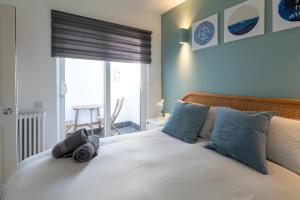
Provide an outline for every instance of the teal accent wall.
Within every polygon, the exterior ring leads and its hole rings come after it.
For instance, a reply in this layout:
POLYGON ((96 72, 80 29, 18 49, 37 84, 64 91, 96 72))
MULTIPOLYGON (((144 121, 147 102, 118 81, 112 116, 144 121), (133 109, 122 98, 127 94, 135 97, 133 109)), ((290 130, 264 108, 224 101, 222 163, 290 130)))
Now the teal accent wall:
MULTIPOLYGON (((197 91, 222 94, 244 95, 251 96, 289 98, 300 98, 300 28, 297 28, 275 33, 272 33, 272 0, 266 0, 266 31, 265 35, 250 38, 228 43, 224 43, 223 34, 224 9, 228 8, 244 1, 240 0, 187 0, 186 2, 162 15, 162 95, 165 100, 165 111, 170 111, 174 100, 179 99, 187 93, 191 91, 197 91), (192 52, 191 47, 191 40, 188 44, 180 45, 178 41, 178 28, 190 28, 193 23, 217 13, 219 14, 219 46, 209 48, 192 52)), ((191 38, 191 30, 189 30, 189 41, 191 38)))

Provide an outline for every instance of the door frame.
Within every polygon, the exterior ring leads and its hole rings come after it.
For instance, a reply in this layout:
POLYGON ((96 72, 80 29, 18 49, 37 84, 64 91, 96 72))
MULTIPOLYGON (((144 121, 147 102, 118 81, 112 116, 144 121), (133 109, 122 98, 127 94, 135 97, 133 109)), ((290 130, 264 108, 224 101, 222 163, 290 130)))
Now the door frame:
POLYGON ((104 61, 104 131, 105 137, 107 137, 112 136, 111 131, 111 63, 108 61, 104 61))
MULTIPOLYGON (((57 105, 58 110, 57 115, 57 119, 58 129, 57 127, 58 135, 58 141, 63 140, 65 136, 65 96, 67 89, 65 82, 65 58, 57 58, 57 98, 57 105)), ((111 136, 111 123, 110 119, 111 113, 111 84, 110 80, 111 68, 111 62, 107 61, 103 61, 104 63, 104 75, 105 73, 104 80, 104 121, 105 135, 106 137, 111 136)), ((140 122, 141 130, 146 130, 146 121, 148 110, 147 111, 148 105, 147 107, 148 97, 148 84, 149 64, 140 64, 141 69, 140 71, 141 75, 140 84, 140 122)))
POLYGON ((64 136, 65 130, 65 95, 67 91, 67 88, 65 84, 65 59, 63 58, 58 58, 56 59, 57 83, 57 128, 57 141, 61 141, 64 139, 65 135, 64 136))
POLYGON ((141 64, 141 68, 140 73, 141 73, 140 78, 141 76, 140 83, 140 123, 141 131, 147 130, 146 129, 146 123, 148 110, 148 90, 149 82, 148 78, 149 72, 149 65, 147 64, 141 64))
POLYGON ((0 146, 1 150, 0 150, 2 162, 0 168, 1 172, 0 177, 0 184, 5 183, 16 168, 18 164, 17 137, 17 115, 18 111, 17 109, 18 105, 17 96, 17 82, 16 47, 16 7, 8 5, 1 4, 1 14, 4 13, 5 19, 3 22, 1 18, 0 24, 6 30, 0 33, 1 38, 1 42, 5 48, 5 50, 0 49, 0 53, 2 58, 0 61, 0 72, 1 70, 0 77, 0 87, 2 87, 0 96, 1 100, 1 110, 0 117, 4 122, 1 127, 0 134, 1 139, 0 140, 1 144, 0 146), (2 109, 6 109, 7 108, 11 108, 11 112, 5 115, 4 114, 2 109))

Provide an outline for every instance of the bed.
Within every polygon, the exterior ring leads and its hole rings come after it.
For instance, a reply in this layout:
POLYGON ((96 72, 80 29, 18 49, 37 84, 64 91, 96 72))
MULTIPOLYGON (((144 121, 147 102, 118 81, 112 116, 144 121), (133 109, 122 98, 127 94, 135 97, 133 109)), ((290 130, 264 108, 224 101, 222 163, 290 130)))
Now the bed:
MULTIPOLYGON (((162 133, 160 128, 148 131, 102 139, 100 143, 99 155, 89 162, 81 164, 75 163, 67 159, 53 159, 50 150, 32 157, 22 162, 7 184, 6 190, 6 200, 77 200, 81 199, 96 200, 100 199, 111 200, 184 200, 192 200, 196 199, 211 200, 217 199, 224 200, 265 200, 269 199, 276 200, 300 200, 300 176, 293 172, 275 163, 268 161, 269 175, 263 175, 240 163, 202 147, 206 140, 200 139, 194 144, 188 144, 162 133)), ((183 98, 184 101, 233 107, 243 110, 268 110, 275 111, 277 115, 300 120, 300 104, 298 100, 265 99, 246 97, 238 97, 195 93, 191 93, 183 98)))

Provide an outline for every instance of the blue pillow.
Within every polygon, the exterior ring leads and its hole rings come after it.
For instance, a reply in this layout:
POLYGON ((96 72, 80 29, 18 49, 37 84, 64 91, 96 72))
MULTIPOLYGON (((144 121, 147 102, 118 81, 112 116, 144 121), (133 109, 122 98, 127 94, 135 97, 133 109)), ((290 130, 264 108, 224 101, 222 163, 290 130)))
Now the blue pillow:
POLYGON ((244 112, 228 108, 217 107, 216 110, 216 119, 211 139, 207 143, 204 147, 210 149, 214 150, 221 154, 232 158, 239 161, 260 172, 263 174, 267 174, 266 159, 266 132, 269 126, 270 121, 274 114, 271 112, 244 112))
POLYGON ((207 113, 210 107, 199 104, 188 103, 180 101, 176 101, 173 107, 172 114, 172 115, 168 120, 165 125, 162 131, 163 132, 171 136, 186 142, 189 143, 195 143, 197 139, 198 135, 199 132, 206 118, 207 113))

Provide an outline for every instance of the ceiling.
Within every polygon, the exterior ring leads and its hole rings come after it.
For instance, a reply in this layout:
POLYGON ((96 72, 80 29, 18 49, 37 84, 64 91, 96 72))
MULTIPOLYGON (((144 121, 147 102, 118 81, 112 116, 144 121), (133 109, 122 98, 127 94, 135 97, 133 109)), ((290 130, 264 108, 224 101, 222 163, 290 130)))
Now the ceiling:
POLYGON ((148 10, 152 12, 162 14, 173 8, 187 0, 127 0, 129 4, 129 2, 143 9, 148 10))

